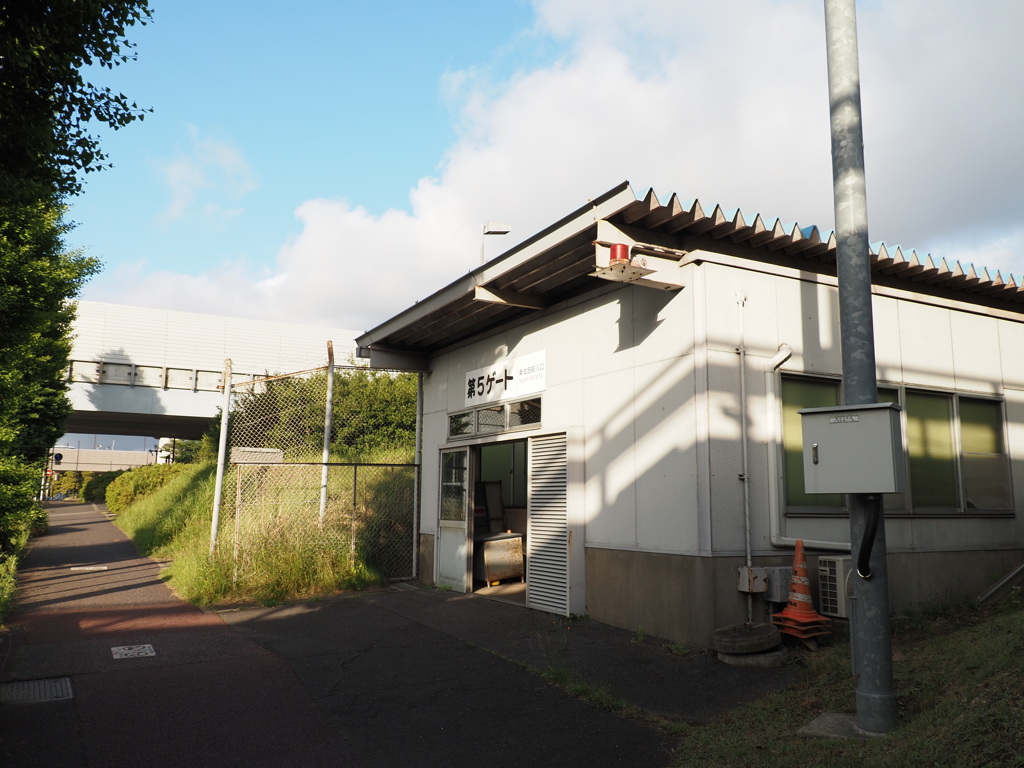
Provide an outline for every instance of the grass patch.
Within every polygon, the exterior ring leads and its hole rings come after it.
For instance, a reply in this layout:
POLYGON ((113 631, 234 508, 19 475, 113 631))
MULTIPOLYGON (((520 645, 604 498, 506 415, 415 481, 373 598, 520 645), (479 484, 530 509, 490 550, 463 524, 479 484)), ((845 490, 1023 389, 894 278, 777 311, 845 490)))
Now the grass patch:
POLYGON ((135 543, 141 554, 172 562, 163 575, 179 595, 193 603, 206 604, 233 601, 273 603, 369 587, 380 582, 376 574, 351 557, 348 550, 291 525, 277 521, 274 530, 263 538, 261 546, 246 553, 244 559, 236 559, 230 540, 221 542, 217 552, 210 557, 209 547, 215 479, 214 465, 183 465, 181 469, 156 490, 133 501, 117 517, 115 522, 135 543))
POLYGON ((548 682, 566 691, 571 697, 581 699, 601 709, 624 716, 636 718, 642 718, 642 711, 636 706, 614 696, 602 686, 591 683, 570 670, 563 667, 552 667, 540 674, 548 682))
POLYGON ((1024 766, 1024 603, 1019 598, 998 610, 985 611, 960 605, 898 618, 893 642, 894 676, 900 711, 898 727, 887 736, 865 740, 845 740, 796 736, 796 731, 824 712, 854 714, 856 682, 850 671, 848 643, 843 642, 800 657, 808 672, 802 683, 728 714, 708 726, 686 726, 675 767, 714 765, 718 768, 811 765, 827 768, 938 766, 1024 766))

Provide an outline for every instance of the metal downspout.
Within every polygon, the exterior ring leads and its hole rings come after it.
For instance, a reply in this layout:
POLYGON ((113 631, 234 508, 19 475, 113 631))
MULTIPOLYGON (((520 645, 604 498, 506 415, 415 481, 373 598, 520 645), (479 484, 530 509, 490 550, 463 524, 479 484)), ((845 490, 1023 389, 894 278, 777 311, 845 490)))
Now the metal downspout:
MULTIPOLYGON (((747 296, 741 291, 737 296, 739 324, 739 344, 736 351, 739 357, 740 395, 740 417, 741 471, 739 478, 743 486, 743 498, 746 565, 749 569, 752 565, 749 484, 749 460, 747 442, 747 392, 745 375, 746 361, 746 352, 744 336, 743 312, 747 296)), ((753 594, 747 591, 747 623, 753 622, 753 594)))
POLYGON ((419 579, 419 550, 418 546, 420 517, 422 449, 423 407, 424 388, 423 383, 423 373, 417 373, 417 395, 414 462, 416 475, 414 485, 413 533, 412 550, 413 554, 412 573, 413 579, 419 579))

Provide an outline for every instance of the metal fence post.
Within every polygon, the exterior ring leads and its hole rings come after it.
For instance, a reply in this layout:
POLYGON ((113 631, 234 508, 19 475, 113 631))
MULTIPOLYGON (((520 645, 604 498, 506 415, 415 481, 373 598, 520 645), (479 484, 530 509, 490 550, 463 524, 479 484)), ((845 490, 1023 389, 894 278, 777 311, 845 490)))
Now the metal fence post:
POLYGON ((352 480, 353 486, 352 509, 350 517, 350 556, 354 561, 356 550, 356 515, 358 500, 358 464, 352 465, 352 480))
POLYGON ((232 561, 233 565, 233 569, 232 584, 237 585, 238 580, 241 530, 240 530, 243 507, 243 468, 240 463, 236 468, 236 498, 235 503, 234 526, 233 555, 232 561))
POLYGON ((327 378, 326 409, 325 413, 322 458, 320 507, 319 505, 319 521, 322 527, 324 521, 328 491, 328 464, 330 460, 330 449, 332 422, 334 379, 334 357, 332 341, 328 340, 327 345, 328 355, 327 378))
POLYGON ((232 363, 230 358, 226 359, 222 382, 224 393, 222 408, 215 487, 209 551, 210 556, 214 555, 216 549, 223 487, 224 470, 227 458, 226 453, 227 437, 231 399, 231 377, 232 363))

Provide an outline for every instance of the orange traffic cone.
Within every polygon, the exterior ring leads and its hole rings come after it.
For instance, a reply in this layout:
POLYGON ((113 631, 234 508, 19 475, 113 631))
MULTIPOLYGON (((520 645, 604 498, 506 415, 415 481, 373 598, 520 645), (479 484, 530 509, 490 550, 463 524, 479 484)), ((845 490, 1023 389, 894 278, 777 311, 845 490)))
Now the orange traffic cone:
POLYGON ((796 544, 789 596, 786 607, 783 611, 772 616, 772 623, 778 626, 780 632, 796 637, 810 646, 815 642, 814 637, 830 634, 830 620, 817 614, 814 609, 811 593, 803 541, 798 539, 796 544))

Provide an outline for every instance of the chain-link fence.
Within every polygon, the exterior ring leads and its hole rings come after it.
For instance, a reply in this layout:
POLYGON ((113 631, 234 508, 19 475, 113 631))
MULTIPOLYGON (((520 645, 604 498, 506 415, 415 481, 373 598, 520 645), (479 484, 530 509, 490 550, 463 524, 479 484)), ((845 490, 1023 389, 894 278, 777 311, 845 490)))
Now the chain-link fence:
POLYGON ((331 584, 334 577, 362 570, 391 580, 415 577, 418 468, 412 463, 415 428, 415 379, 409 375, 361 367, 327 367, 232 384, 227 432, 221 461, 226 460, 210 548, 223 558, 230 552, 234 580, 242 589, 249 580, 265 578, 268 572, 293 574, 288 580, 302 593, 302 584, 331 584))

